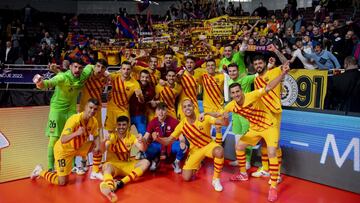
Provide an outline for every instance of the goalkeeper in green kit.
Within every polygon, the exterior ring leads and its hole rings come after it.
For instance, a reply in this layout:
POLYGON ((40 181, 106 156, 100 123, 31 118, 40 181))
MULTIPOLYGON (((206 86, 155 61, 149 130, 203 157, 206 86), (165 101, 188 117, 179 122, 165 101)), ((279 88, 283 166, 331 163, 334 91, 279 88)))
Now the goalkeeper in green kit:
POLYGON ((54 170, 54 157, 53 148, 56 142, 59 138, 66 122, 68 118, 72 115, 77 113, 76 105, 77 103, 77 98, 86 81, 91 75, 93 70, 93 66, 87 65, 84 69, 84 63, 80 60, 75 60, 70 64, 70 68, 67 72, 60 73, 48 80, 44 80, 43 77, 38 74, 34 76, 33 81, 39 89, 55 88, 54 93, 51 99, 50 104, 50 109, 47 126, 46 127, 46 134, 49 138, 48 151, 48 170, 54 170))

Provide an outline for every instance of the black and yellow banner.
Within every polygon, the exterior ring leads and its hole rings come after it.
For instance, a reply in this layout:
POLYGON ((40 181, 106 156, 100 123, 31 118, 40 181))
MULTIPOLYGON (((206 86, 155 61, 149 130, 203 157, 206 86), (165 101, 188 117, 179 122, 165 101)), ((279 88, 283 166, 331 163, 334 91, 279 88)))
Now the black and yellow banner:
POLYGON ((311 70, 299 69, 295 69, 290 71, 283 81, 282 98, 282 106, 288 106, 304 108, 324 109, 324 102, 327 88, 327 84, 328 70, 311 70))

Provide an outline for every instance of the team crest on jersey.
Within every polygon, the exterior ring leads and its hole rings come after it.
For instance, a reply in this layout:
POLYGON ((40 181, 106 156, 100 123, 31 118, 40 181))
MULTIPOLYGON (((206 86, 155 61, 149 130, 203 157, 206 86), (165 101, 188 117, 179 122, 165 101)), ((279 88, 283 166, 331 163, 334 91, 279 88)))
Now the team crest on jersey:
POLYGON ((125 88, 127 92, 128 91, 131 89, 128 87, 125 88))
POLYGON ((217 77, 215 80, 218 84, 219 80, 217 77))
POLYGON ((269 79, 270 78, 266 77, 263 79, 267 82, 269 82, 269 79))
POLYGON ((171 126, 167 126, 167 130, 170 131, 171 130, 171 126))
POLYGON ((204 129, 203 126, 199 126, 199 130, 203 130, 204 129))

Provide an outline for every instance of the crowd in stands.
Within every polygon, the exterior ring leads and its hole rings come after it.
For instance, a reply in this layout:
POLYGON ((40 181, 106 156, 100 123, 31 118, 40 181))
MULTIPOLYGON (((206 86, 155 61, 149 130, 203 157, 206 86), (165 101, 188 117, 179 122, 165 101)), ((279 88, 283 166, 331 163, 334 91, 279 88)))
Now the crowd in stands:
MULTIPOLYGON (((39 13, 28 4, 22 11, 3 10, 0 19, 0 62, 7 64, 36 64, 47 65, 51 63, 61 64, 64 59, 80 58, 87 63, 92 63, 102 57, 107 59, 110 65, 118 65, 129 56, 120 48, 143 48, 141 41, 149 32, 152 37, 166 37, 170 36, 174 38, 163 43, 154 43, 146 47, 155 49, 164 48, 172 48, 176 53, 180 48, 186 56, 189 52, 188 47, 198 46, 197 41, 211 53, 211 57, 222 59, 224 46, 229 43, 233 45, 241 45, 244 41, 247 45, 266 46, 274 44, 284 58, 279 57, 278 63, 289 59, 292 68, 301 69, 337 69, 344 68, 345 57, 352 56, 355 61, 355 65, 360 63, 359 16, 356 7, 344 8, 344 5, 356 4, 356 1, 315 1, 312 8, 297 8, 297 1, 289 1, 286 7, 282 10, 269 10, 261 4, 252 13, 244 12, 240 3, 229 2, 226 6, 222 1, 204 1, 200 0, 188 1, 183 0, 173 4, 164 16, 152 15, 148 10, 147 15, 130 15, 121 7, 117 15, 73 15, 54 13, 39 13), (244 17, 253 16, 260 16, 258 20, 250 21, 246 23, 234 25, 231 39, 197 40, 186 40, 191 34, 191 30, 184 27, 176 29, 155 29, 154 25, 162 24, 169 28, 171 23, 178 21, 189 21, 193 27, 198 27, 197 23, 222 16, 244 17)), ((248 71, 253 73, 250 62, 254 51, 246 51, 245 63, 248 71)), ((228 22, 228 18, 222 21, 228 22)))

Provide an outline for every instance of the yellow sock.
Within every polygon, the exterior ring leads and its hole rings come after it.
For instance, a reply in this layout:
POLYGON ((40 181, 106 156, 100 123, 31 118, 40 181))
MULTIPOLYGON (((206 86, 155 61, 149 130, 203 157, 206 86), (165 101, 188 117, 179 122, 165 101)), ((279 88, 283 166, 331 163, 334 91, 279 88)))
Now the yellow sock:
POLYGON ((115 188, 115 186, 113 178, 111 174, 105 173, 103 177, 104 177, 103 182, 105 182, 109 187, 111 191, 112 189, 112 192, 115 188))
POLYGON ((214 172, 213 179, 218 178, 220 178, 220 176, 223 166, 224 162, 224 158, 216 158, 215 156, 214 161, 214 172))
POLYGON ((55 173, 46 171, 42 171, 40 174, 41 178, 42 177, 49 182, 55 185, 58 185, 59 184, 58 179, 58 175, 55 173))
POLYGON ((282 151, 280 147, 277 149, 277 150, 278 166, 279 164, 278 168, 279 168, 278 172, 280 176, 281 171, 282 157, 282 151))
POLYGON ((92 171, 97 173, 98 171, 99 173, 99 166, 101 163, 102 158, 102 154, 101 153, 97 155, 93 154, 93 162, 92 171))
POLYGON ((139 168, 135 168, 130 174, 126 176, 122 179, 120 180, 125 184, 126 184, 130 182, 135 180, 137 176, 138 177, 141 176, 143 174, 143 170, 142 169, 138 167, 139 168))
POLYGON ((215 142, 221 145, 222 143, 222 133, 220 132, 221 133, 216 133, 215 140, 215 142))
POLYGON ((261 152, 262 166, 263 170, 268 171, 269 171, 269 160, 267 150, 267 146, 263 146, 265 147, 261 147, 261 152))
POLYGON ((239 163, 240 171, 241 172, 243 173, 246 172, 246 158, 245 151, 242 151, 236 150, 236 155, 238 163, 239 163))
POLYGON ((270 162, 269 166, 271 185, 272 187, 276 187, 277 185, 279 166, 277 157, 272 157, 274 158, 269 158, 269 162, 270 162))

